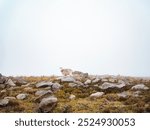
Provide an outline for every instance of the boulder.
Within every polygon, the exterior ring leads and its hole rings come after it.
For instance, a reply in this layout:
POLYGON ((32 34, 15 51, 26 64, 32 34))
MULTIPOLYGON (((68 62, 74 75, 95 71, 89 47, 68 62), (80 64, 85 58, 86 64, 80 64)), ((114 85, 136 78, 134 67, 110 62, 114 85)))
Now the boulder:
POLYGON ((83 83, 86 85, 91 84, 91 80, 89 79, 88 79, 83 83))
POLYGON ((122 88, 126 85, 123 83, 119 84, 115 83, 104 82, 99 88, 103 89, 114 88, 122 88))
POLYGON ((100 82, 102 80, 100 78, 96 78, 91 82, 95 84, 96 83, 100 82))
POLYGON ((19 77, 15 77, 13 80, 14 82, 17 86, 26 85, 27 83, 23 78, 19 77))
POLYGON ((53 91, 58 90, 61 88, 61 85, 58 83, 53 83, 52 88, 51 86, 52 90, 55 90, 53 91))
POLYGON ((15 87, 16 85, 11 79, 7 79, 9 80, 5 83, 8 85, 12 87, 15 87))
POLYGON ((130 89, 135 90, 148 90, 149 88, 143 84, 138 84, 134 86, 130 89))
POLYGON ((43 81, 36 84, 37 89, 38 88, 49 87, 50 85, 50 88, 53 84, 53 83, 48 81, 46 82, 47 81, 43 81))
POLYGON ((42 96, 47 94, 51 94, 54 93, 50 90, 39 90, 37 91, 36 91, 35 95, 38 96, 42 96))
POLYGON ((97 92, 92 94, 91 93, 90 98, 98 98, 102 96, 103 94, 104 96, 104 92, 97 92))
POLYGON ((22 100, 26 99, 28 95, 29 94, 25 94, 21 93, 23 94, 18 94, 16 97, 17 99, 22 100))
POLYGON ((56 105, 57 105, 57 100, 58 102, 57 98, 53 96, 48 96, 50 97, 44 98, 42 99, 40 103, 38 108, 38 112, 44 112, 42 113, 52 112, 56 105))
POLYGON ((4 76, 0 75, 0 84, 4 84, 6 82, 7 78, 4 76))
POLYGON ((75 82, 75 79, 73 77, 69 76, 64 76, 66 77, 61 77, 61 82, 69 82, 67 83, 71 82, 75 82))
POLYGON ((0 102, 0 108, 2 106, 3 107, 8 105, 9 103, 9 99, 1 99, 0 102))

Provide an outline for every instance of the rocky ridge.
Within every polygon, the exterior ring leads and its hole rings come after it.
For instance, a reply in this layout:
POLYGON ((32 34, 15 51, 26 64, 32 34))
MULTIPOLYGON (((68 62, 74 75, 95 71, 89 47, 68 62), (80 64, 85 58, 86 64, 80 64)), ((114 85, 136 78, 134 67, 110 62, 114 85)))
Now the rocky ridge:
POLYGON ((98 75, 89 75, 88 73, 84 73, 79 71, 73 71, 70 69, 65 69, 61 68, 62 76, 51 76, 47 77, 43 76, 39 77, 7 77, 0 74, 0 112, 61 112, 150 112, 150 78, 129 77, 123 76, 117 75, 119 76, 105 75, 102 76, 98 75))

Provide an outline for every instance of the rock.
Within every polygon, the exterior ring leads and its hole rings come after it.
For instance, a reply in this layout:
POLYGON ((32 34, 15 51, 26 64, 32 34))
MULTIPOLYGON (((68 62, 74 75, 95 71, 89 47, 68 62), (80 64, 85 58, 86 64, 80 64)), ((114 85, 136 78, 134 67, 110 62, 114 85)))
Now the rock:
POLYGON ((37 89, 38 88, 45 87, 49 87, 50 85, 50 87, 54 84, 51 82, 46 81, 48 82, 45 81, 43 81, 36 84, 37 89))
POLYGON ((1 93, 6 93, 7 92, 5 88, 4 90, 1 90, 1 93))
POLYGON ((11 79, 7 79, 9 80, 5 83, 8 85, 12 87, 15 87, 16 86, 12 80, 11 79))
POLYGON ((74 88, 74 87, 78 87, 79 86, 75 83, 69 83, 68 86, 74 88))
POLYGON ((17 86, 26 85, 27 83, 23 78, 19 77, 15 77, 13 80, 14 82, 17 86))
POLYGON ((4 97, 4 99, 15 100, 17 98, 13 97, 11 97, 7 96, 9 97, 4 97))
POLYGON ((84 84, 83 83, 79 81, 78 81, 73 82, 79 86, 77 87, 84 86, 84 84))
POLYGON ((75 95, 71 94, 69 98, 71 100, 75 99, 77 97, 75 95))
POLYGON ((75 82, 75 79, 73 77, 69 77, 67 76, 65 77, 61 77, 61 82, 75 82))
POLYGON ((28 83, 24 85, 21 85, 21 87, 29 87, 30 85, 30 83, 28 83))
POLYGON ((86 85, 91 84, 91 80, 89 79, 88 79, 83 83, 86 85))
POLYGON ((5 84, 0 84, 0 89, 4 89, 6 87, 5 84))
POLYGON ((18 94, 16 98, 22 100, 26 99, 28 95, 29 94, 18 94))
POLYGON ((120 97, 125 98, 131 95, 129 92, 125 91, 123 92, 122 92, 118 94, 116 94, 120 97))
POLYGON ((102 85, 103 86, 98 87, 102 89, 115 88, 121 88, 125 86, 125 84, 123 83, 119 84, 115 83, 117 84, 113 83, 104 82, 102 85))
POLYGON ((84 79, 88 78, 88 73, 84 73, 79 71, 73 71, 72 74, 75 79, 81 81, 82 80, 86 80, 84 79))
POLYGON ((50 90, 39 90, 34 94, 37 96, 42 96, 49 93, 50 94, 54 93, 50 90))
POLYGON ((139 94, 142 92, 140 91, 137 91, 133 92, 132 96, 135 97, 139 97, 139 94))
POLYGON ((56 91, 54 90, 59 90, 61 87, 62 86, 58 83, 53 83, 52 88, 52 90, 56 91))
POLYGON ((9 99, 1 99, 0 102, 0 106, 3 106, 1 107, 6 106, 9 104, 9 99))
POLYGON ((55 107, 57 104, 57 98, 53 96, 50 96, 46 98, 43 98, 39 105, 38 110, 38 112, 43 112, 44 113, 48 112, 52 112, 55 107))
POLYGON ((104 96, 104 92, 97 92, 92 94, 91 93, 90 98, 98 98, 102 96, 103 94, 104 96))
POLYGON ((62 75, 65 76, 72 76, 72 70, 70 69, 65 69, 61 67, 60 67, 62 75))
POLYGON ((148 90, 149 88, 143 84, 138 84, 134 86, 130 89, 135 90, 148 90))
POLYGON ((100 81, 102 80, 98 78, 95 79, 91 82, 94 83, 94 84, 99 82, 100 81))

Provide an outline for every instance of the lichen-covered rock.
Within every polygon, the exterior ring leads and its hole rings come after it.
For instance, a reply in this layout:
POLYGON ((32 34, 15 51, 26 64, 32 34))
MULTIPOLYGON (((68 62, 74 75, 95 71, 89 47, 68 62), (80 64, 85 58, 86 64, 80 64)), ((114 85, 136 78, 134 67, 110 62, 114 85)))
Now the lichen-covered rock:
POLYGON ((4 97, 4 99, 15 100, 17 98, 10 96, 6 96, 8 97, 4 97))
POLYGON ((43 112, 44 113, 48 112, 52 112, 56 105, 57 105, 57 101, 58 101, 56 97, 52 96, 48 96, 50 97, 44 98, 42 99, 40 103, 38 108, 38 112, 43 112))
POLYGON ((61 82, 75 82, 75 79, 73 77, 69 76, 67 76, 59 78, 61 79, 61 82))
POLYGON ((83 83, 86 85, 91 84, 91 80, 89 79, 88 79, 83 83))

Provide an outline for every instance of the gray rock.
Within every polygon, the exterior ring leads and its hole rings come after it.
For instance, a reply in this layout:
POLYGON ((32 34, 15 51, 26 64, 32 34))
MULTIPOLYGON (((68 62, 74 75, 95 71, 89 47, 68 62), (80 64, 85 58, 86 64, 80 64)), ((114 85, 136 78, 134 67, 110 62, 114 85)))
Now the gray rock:
POLYGON ((48 112, 52 112, 52 111, 55 107, 57 105, 57 101, 58 101, 56 97, 52 96, 48 96, 50 97, 44 98, 42 99, 39 105, 38 112, 44 112, 44 113, 48 112))
POLYGON ((142 92, 140 91, 136 91, 134 92, 133 92, 132 96, 135 97, 139 97, 141 95, 138 95, 142 92))
POLYGON ((37 96, 42 96, 49 93, 50 94, 52 94, 52 91, 50 90, 39 90, 34 94, 37 96))
POLYGON ((16 85, 11 79, 7 79, 9 80, 5 83, 8 85, 12 87, 15 87, 16 85))
POLYGON ((59 90, 62 86, 58 83, 53 83, 52 88, 52 90, 56 91, 54 90, 59 90))
POLYGON ((17 86, 26 85, 27 83, 23 78, 19 77, 15 77, 13 80, 14 82, 17 86))
POLYGON ((80 88, 80 86, 84 86, 84 84, 83 83, 79 81, 75 81, 74 83, 78 85, 80 88))
POLYGON ((24 85, 21 85, 21 87, 29 87, 30 85, 30 83, 28 83, 24 85))
POLYGON ((50 85, 50 87, 54 84, 51 82, 46 81, 48 82, 45 81, 43 81, 36 84, 37 89, 38 88, 45 87, 49 87, 50 85))
POLYGON ((104 96, 104 92, 97 92, 92 94, 91 93, 90 98, 98 98, 102 96, 103 94, 104 96))
POLYGON ((115 83, 111 83, 105 82, 101 85, 103 86, 98 87, 102 89, 115 88, 121 88, 125 86, 125 84, 123 83, 119 84, 115 83))
POLYGON ((93 80, 92 83, 97 83, 102 80, 99 78, 97 78, 93 80))
POLYGON ((131 95, 129 92, 125 91, 117 94, 119 97, 126 98, 131 95))
POLYGON ((135 90, 148 90, 149 88, 143 84, 138 84, 134 86, 130 89, 135 90))
POLYGON ((83 83, 86 85, 91 84, 91 80, 89 79, 88 79, 83 83))
POLYGON ((4 99, 15 100, 17 98, 13 97, 11 97, 7 96, 9 97, 4 97, 4 99))
POLYGON ((74 78, 70 76, 65 76, 67 77, 61 77, 61 82, 75 82, 75 79, 74 78))
POLYGON ((18 99, 23 100, 27 98, 28 94, 19 94, 15 97, 18 99))
POLYGON ((0 102, 0 106, 7 106, 9 103, 9 99, 1 99, 0 102))
POLYGON ((77 97, 75 95, 71 94, 69 98, 71 100, 75 99, 77 97))

